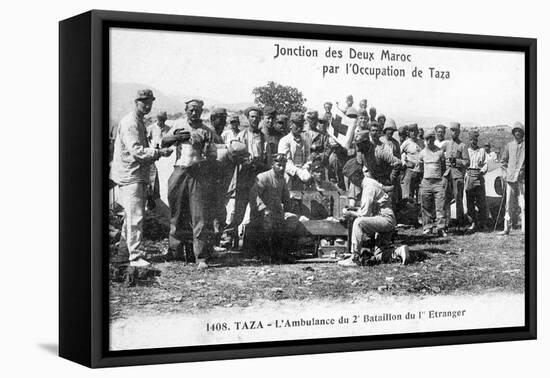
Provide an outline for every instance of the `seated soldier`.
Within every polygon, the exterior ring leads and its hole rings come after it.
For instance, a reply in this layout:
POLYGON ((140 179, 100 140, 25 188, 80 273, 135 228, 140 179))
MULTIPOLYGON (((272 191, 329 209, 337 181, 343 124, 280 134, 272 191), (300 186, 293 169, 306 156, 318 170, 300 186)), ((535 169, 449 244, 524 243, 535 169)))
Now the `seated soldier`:
POLYGON ((405 265, 409 260, 409 248, 405 245, 394 250, 390 247, 392 234, 395 230, 396 222, 388 196, 379 182, 367 176, 363 177, 361 164, 351 159, 346 165, 349 179, 356 185, 362 185, 361 206, 357 209, 346 209, 343 216, 354 217, 351 240, 351 248, 352 256, 346 260, 338 261, 340 265, 346 266, 369 265, 381 262, 388 262, 400 260, 405 265), (362 248, 368 241, 375 245, 372 252, 367 248, 362 248))
POLYGON ((339 189, 337 185, 329 181, 324 179, 325 173, 325 169, 322 161, 317 159, 311 163, 310 168, 312 176, 310 180, 306 184, 305 191, 319 191, 321 192, 326 191, 344 192, 339 189))
POLYGON ((296 224, 298 218, 293 214, 287 213, 283 210, 290 208, 290 197, 285 177, 285 168, 287 161, 285 154, 273 154, 272 159, 272 169, 257 175, 256 180, 250 191, 250 222, 246 228, 244 242, 249 253, 268 251, 268 258, 283 261, 288 260, 288 253, 292 240, 292 231, 295 227, 290 225, 290 223, 296 224))

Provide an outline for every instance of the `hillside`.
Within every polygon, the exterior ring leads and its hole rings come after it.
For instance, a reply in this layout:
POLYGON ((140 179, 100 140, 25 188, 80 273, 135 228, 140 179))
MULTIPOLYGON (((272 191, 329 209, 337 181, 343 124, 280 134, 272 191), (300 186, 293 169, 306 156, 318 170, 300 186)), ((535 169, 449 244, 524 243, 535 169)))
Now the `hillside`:
POLYGON ((172 97, 166 95, 159 90, 151 86, 145 84, 133 83, 111 83, 110 102, 111 106, 110 111, 110 125, 117 124, 120 119, 134 108, 134 101, 136 94, 139 89, 148 88, 152 90, 156 98, 151 115, 152 116, 156 115, 159 111, 164 110, 170 113, 183 112, 185 107, 184 103, 172 97))

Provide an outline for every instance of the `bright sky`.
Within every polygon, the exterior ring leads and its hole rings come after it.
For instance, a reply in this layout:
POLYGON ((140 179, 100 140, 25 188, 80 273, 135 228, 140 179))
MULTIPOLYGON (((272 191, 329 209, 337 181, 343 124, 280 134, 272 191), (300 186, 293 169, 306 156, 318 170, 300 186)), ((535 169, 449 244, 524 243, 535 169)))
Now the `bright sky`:
POLYGON ((217 100, 224 103, 253 102, 252 89, 271 81, 297 87, 307 99, 306 107, 322 110, 324 101, 340 102, 343 107, 347 94, 353 94, 357 108, 360 99, 367 98, 369 107, 373 106, 390 118, 405 122, 414 121, 418 118, 439 120, 443 122, 453 120, 481 125, 512 124, 515 120, 524 122, 525 107, 524 53, 512 52, 361 43, 290 39, 128 29, 111 29, 111 82, 128 82, 145 84, 179 98, 184 93, 217 100), (343 73, 346 63, 356 63, 362 67, 385 67, 390 65, 407 70, 407 77, 378 77, 348 74, 343 73), (275 44, 292 48, 302 46, 318 50, 318 58, 287 56, 274 59, 277 50, 275 44), (411 62, 389 62, 380 60, 382 50, 411 55, 411 62), (359 51, 374 53, 375 61, 349 59, 349 48, 359 51), (445 80, 429 78, 429 67, 450 72, 450 78, 445 80), (343 52, 343 59, 326 58, 324 54, 329 46, 343 52), (323 66, 340 65, 338 74, 322 75, 323 66), (409 77, 415 66, 425 71, 423 79, 409 77))

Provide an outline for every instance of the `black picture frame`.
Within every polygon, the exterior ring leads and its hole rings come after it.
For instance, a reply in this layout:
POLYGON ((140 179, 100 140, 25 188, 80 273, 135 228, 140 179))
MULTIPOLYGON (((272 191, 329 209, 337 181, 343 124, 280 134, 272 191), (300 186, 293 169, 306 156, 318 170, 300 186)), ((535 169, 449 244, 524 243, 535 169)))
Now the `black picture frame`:
POLYGON ((59 72, 60 158, 59 305, 59 356, 90 367, 101 367, 289 355, 504 341, 535 339, 537 334, 536 301, 536 143, 537 39, 478 35, 458 34, 275 22, 92 10, 59 23, 59 72), (106 234, 108 198, 107 194, 108 178, 105 168, 108 163, 108 114, 109 101, 108 90, 108 29, 114 27, 242 35, 370 42, 395 44, 494 50, 519 51, 525 53, 525 100, 527 185, 526 214, 529 224, 526 237, 525 327, 402 334, 240 344, 124 351, 108 351, 108 279, 107 238, 106 234))

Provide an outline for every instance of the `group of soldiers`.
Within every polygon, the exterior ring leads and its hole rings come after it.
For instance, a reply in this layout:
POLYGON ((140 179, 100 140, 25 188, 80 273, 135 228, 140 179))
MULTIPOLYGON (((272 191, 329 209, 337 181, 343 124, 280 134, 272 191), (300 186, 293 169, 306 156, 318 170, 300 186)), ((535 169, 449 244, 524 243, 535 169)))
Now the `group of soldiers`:
MULTIPOLYGON (((446 126, 440 125, 425 133, 415 123, 397 128, 395 121, 377 113, 375 108, 367 109, 367 100, 362 100, 358 109, 353 108, 353 96, 348 96, 345 107, 333 115, 331 102, 325 102, 323 117, 315 110, 280 115, 273 107, 249 107, 243 112, 249 126, 241 128, 239 114, 229 114, 224 108, 214 108, 210 113, 210 124, 206 125, 201 118, 204 102, 193 98, 185 103, 186 116, 168 125, 165 111, 158 114, 156 123, 147 128, 143 119, 151 110, 155 97, 150 89, 139 90, 135 100, 135 109, 121 120, 116 132, 110 178, 119 188, 119 202, 124 209, 125 216, 117 262, 141 267, 149 264, 141 248, 143 220, 148 198, 158 196, 158 182, 154 162, 175 152, 174 169, 168 181, 168 202, 170 210, 169 248, 165 258, 194 259, 199 269, 206 269, 215 247, 241 248, 240 235, 245 235, 241 245, 246 251, 263 252, 279 261, 284 261, 296 243, 295 231, 303 218, 291 212, 291 192, 301 190, 336 191, 347 195, 349 205, 342 213, 352 224, 350 259, 339 261, 343 265, 358 265, 399 260, 405 264, 408 259, 408 246, 392 249, 391 241, 397 226, 395 211, 405 203, 421 203, 423 233, 446 236, 450 220, 450 202, 455 201, 458 228, 470 222, 469 231, 486 227, 487 209, 483 176, 487 169, 488 154, 478 143, 479 133, 471 132, 469 148, 460 139, 460 123, 450 123, 451 140, 445 140, 446 126), (355 120, 351 142, 344 146, 327 131, 339 116, 355 120), (467 197, 467 218, 463 208, 464 189, 467 197), (400 141, 392 137, 397 131, 400 141)), ((513 128, 514 141, 507 145, 502 158, 507 186, 504 234, 509 233, 511 221, 510 207, 518 201, 523 214, 525 142, 523 125, 517 123, 513 128)))

